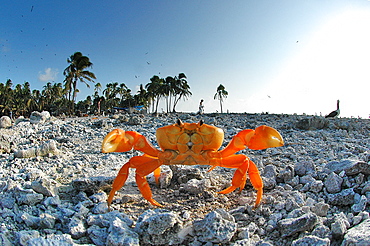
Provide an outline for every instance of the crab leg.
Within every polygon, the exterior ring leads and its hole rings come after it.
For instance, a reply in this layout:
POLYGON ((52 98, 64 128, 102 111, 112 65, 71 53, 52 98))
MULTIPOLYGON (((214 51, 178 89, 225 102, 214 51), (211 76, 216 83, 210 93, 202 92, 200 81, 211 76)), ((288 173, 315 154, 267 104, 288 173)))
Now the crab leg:
POLYGON ((240 193, 244 189, 247 178, 246 176, 247 172, 253 186, 257 191, 257 196, 255 204, 255 208, 259 206, 263 193, 263 182, 255 163, 245 156, 243 155, 233 155, 223 159, 223 163, 220 166, 228 168, 237 168, 235 172, 233 177, 231 186, 219 192, 222 194, 226 194, 231 192, 238 188, 240 189, 240 193))
POLYGON ((255 208, 257 208, 259 205, 261 201, 263 193, 263 182, 256 165, 253 161, 249 160, 248 159, 249 164, 248 175, 253 186, 257 191, 257 195, 255 204, 255 208))
POLYGON ((158 187, 159 185, 159 179, 161 171, 161 169, 159 166, 156 170, 155 168, 153 175, 154 174, 156 184, 157 184, 158 187))
POLYGON ((122 188, 128 178, 129 172, 130 163, 129 162, 124 165, 123 165, 114 181, 112 186, 112 190, 110 192, 107 200, 108 206, 109 208, 111 204, 114 196, 116 192, 122 188))
POLYGON ((134 157, 129 161, 132 163, 132 167, 136 168, 136 177, 135 175, 137 185, 143 197, 147 200, 153 205, 161 207, 163 206, 152 198, 152 193, 149 185, 147 181, 146 176, 151 173, 154 172, 154 176, 157 184, 158 184, 160 172, 160 168, 161 164, 158 160, 157 158, 152 157, 145 155, 144 156, 140 156, 134 157))
POLYGON ((146 179, 147 175, 154 171, 156 180, 159 178, 160 170, 159 166, 161 165, 157 158, 146 155, 142 156, 132 157, 129 162, 126 163, 120 170, 116 178, 113 183, 112 188, 110 192, 107 200, 108 206, 110 206, 114 196, 117 191, 122 188, 126 181, 128 177, 129 172, 129 168, 136 168, 136 182, 141 193, 143 197, 147 200, 152 204, 156 206, 163 206, 152 198, 152 193, 146 179))
POLYGON ((163 206, 152 198, 152 193, 149 185, 145 176, 143 177, 138 174, 136 174, 135 179, 136 177, 136 182, 141 193, 144 198, 149 201, 152 205, 156 206, 163 207, 163 206))

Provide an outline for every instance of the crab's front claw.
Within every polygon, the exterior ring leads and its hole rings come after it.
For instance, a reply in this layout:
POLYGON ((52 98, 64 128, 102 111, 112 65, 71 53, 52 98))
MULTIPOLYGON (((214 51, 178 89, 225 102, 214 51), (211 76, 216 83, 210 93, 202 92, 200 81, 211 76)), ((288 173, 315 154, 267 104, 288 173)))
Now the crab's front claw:
POLYGON ((104 139, 102 145, 102 151, 103 153, 116 152, 125 152, 131 150, 133 146, 134 139, 132 135, 128 133, 121 129, 115 129, 108 133, 107 135, 104 139))
POLYGON ((102 153, 117 152, 124 152, 129 151, 132 149, 138 150, 144 152, 144 153, 154 157, 158 156, 159 151, 141 134, 134 131, 125 131, 121 129, 115 129, 108 133, 104 139, 102 145, 102 153))
POLYGON ((279 132, 275 129, 271 127, 263 125, 256 128, 253 135, 252 135, 247 144, 248 148, 256 150, 266 149, 267 148, 280 147, 284 145, 284 142, 282 137, 279 132))

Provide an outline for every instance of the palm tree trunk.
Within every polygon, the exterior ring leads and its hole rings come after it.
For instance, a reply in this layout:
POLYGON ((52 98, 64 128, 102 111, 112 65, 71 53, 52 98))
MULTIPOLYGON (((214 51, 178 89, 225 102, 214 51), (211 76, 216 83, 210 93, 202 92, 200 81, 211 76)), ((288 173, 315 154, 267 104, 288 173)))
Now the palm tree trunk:
POLYGON ((174 99, 173 112, 177 112, 176 111, 175 109, 177 104, 181 98, 180 95, 177 99, 176 96, 174 99))
POLYGON ((168 114, 169 108, 169 101, 168 103, 169 99, 169 96, 167 96, 166 99, 166 110, 168 114))
POLYGON ((160 98, 157 98, 156 106, 154 114, 155 113, 156 115, 158 111, 158 107, 160 99, 160 98))
POLYGON ((168 112, 171 112, 171 101, 172 95, 170 94, 172 94, 170 91, 169 96, 169 103, 168 112))

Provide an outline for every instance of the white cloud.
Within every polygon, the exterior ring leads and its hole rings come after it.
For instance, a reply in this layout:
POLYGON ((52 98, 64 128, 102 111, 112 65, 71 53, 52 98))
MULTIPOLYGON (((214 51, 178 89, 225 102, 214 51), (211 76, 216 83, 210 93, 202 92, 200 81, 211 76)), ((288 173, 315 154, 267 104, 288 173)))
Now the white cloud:
POLYGON ((46 82, 55 81, 57 77, 58 71, 58 69, 48 68, 47 67, 44 71, 44 73, 40 72, 38 77, 39 81, 46 82))

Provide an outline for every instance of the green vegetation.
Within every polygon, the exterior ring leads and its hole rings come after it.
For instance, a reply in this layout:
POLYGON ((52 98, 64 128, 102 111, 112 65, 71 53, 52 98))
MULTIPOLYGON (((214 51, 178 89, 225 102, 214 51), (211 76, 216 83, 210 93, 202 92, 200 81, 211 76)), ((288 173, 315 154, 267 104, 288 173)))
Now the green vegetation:
POLYGON ((64 71, 64 83, 46 83, 42 91, 36 90, 31 91, 29 82, 24 82, 24 84, 18 84, 13 88, 12 80, 8 79, 5 84, 0 83, 0 115, 13 115, 13 117, 17 117, 21 115, 28 116, 34 111, 40 111, 47 110, 53 115, 91 114, 95 114, 112 110, 114 107, 127 108, 137 106, 143 106, 149 111, 157 114, 160 100, 165 100, 167 112, 176 112, 176 107, 181 98, 185 100, 192 95, 185 73, 181 73, 177 76, 173 77, 161 78, 155 75, 150 80, 144 87, 141 83, 138 92, 133 95, 131 90, 123 83, 114 82, 106 84, 106 88, 103 89, 100 83, 95 84, 96 75, 88 70, 93 65, 87 56, 83 56, 81 52, 76 52, 67 59, 69 65, 64 71), (85 83, 90 88, 89 82, 95 83, 94 95, 87 96, 85 100, 76 103, 76 98, 79 91, 77 83, 79 82, 85 83))

